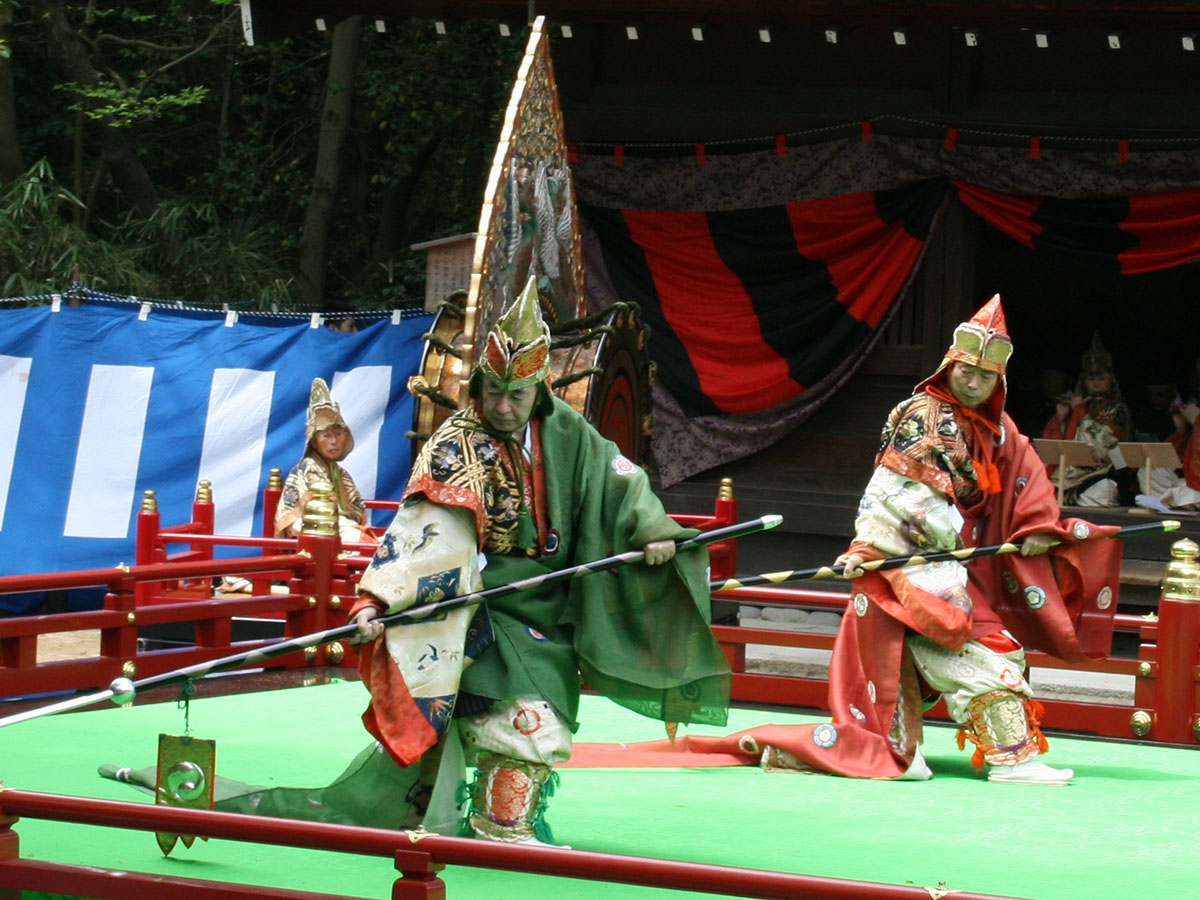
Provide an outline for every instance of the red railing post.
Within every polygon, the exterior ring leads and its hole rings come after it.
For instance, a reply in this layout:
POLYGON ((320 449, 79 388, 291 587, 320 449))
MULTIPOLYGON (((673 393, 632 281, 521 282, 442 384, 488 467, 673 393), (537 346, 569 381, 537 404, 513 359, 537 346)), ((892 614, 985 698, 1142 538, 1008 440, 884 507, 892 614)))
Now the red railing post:
MULTIPOLYGON (((340 597, 335 597, 333 591, 333 568, 341 549, 337 506, 329 497, 332 489, 326 484, 319 482, 312 487, 313 497, 305 505, 301 531, 298 541, 298 552, 308 555, 311 561, 299 578, 293 581, 293 592, 308 594, 309 608, 307 614, 289 615, 287 626, 289 637, 325 630, 330 627, 330 609, 340 606, 340 597), (304 630, 293 632, 295 625, 299 625, 304 630)), ((337 658, 334 664, 341 661, 343 649, 339 643, 328 647, 322 646, 305 649, 305 661, 311 665, 327 665, 327 651, 337 658)))
POLYGON ((274 524, 279 502, 282 495, 283 485, 281 470, 277 468, 270 468, 268 475, 268 481, 263 493, 263 508, 262 535, 268 537, 274 536, 274 524))
MULTIPOLYGON (((736 540, 726 540, 709 545, 712 578, 730 579, 736 575, 736 540)), ((737 523, 738 503, 733 491, 733 482, 731 478, 721 478, 720 487, 714 505, 714 515, 713 528, 718 528, 737 523)))
MULTIPOLYGON (((165 560, 165 553, 159 546, 158 540, 161 523, 156 498, 156 492, 152 490, 145 490, 140 511, 137 517, 135 552, 135 565, 149 565, 165 560)), ((154 586, 150 583, 138 583, 135 588, 135 601, 138 606, 147 606, 153 596, 154 586)))
MULTIPOLYGON (((0 811, 0 861, 19 859, 19 837, 17 833, 12 827, 19 819, 14 816, 9 816, 0 811)), ((23 890, 0 887, 0 900, 21 900, 23 890)))
POLYGON ((444 864, 434 863, 431 854, 415 850, 402 849, 395 852, 395 868, 401 873, 401 877, 395 881, 391 896, 393 900, 446 900, 446 885, 436 874, 445 868, 444 864))
MULTIPOLYGON (((137 616, 135 592, 137 586, 133 578, 127 575, 119 580, 116 589, 105 595, 104 609, 122 611, 126 613, 125 623, 116 627, 100 629, 100 657, 122 660, 122 674, 130 678, 136 677, 137 632, 137 616)), ((118 568, 128 573, 128 567, 122 563, 118 568)))
MULTIPOLYGON (((709 545, 711 575, 713 579, 727 579, 736 576, 736 540, 725 540, 709 545)), ((731 478, 721 478, 720 487, 714 505, 714 528, 723 527, 737 522, 738 506, 733 490, 733 482, 731 478)), ((733 672, 740 673, 745 671, 746 646, 743 642, 721 644, 722 651, 726 657, 733 672)))
MULTIPOLYGON (((280 468, 270 468, 267 484, 263 492, 262 535, 266 537, 274 537, 274 523, 279 502, 282 494, 283 484, 280 468)), ((271 583, 270 579, 259 576, 252 580, 252 591, 255 596, 262 596, 270 593, 271 583)))
MULTIPOLYGON (((197 527, 197 533, 208 535, 214 534, 215 512, 211 487, 211 482, 207 480, 201 480, 198 486, 195 499, 192 507, 192 519, 197 527)), ((193 551, 198 559, 212 559, 213 553, 211 545, 202 544, 197 548, 193 547, 193 551)))
MULTIPOLYGON (((1150 732, 1155 740, 1179 743, 1200 743, 1200 720, 1197 716, 1197 678, 1200 673, 1200 591, 1200 546, 1188 538, 1172 544, 1172 560, 1168 563, 1163 592, 1158 609, 1156 668, 1154 672, 1154 707, 1150 732)), ((1131 719, 1131 725, 1137 734, 1137 724, 1131 719)), ((1145 719, 1134 714, 1144 725, 1145 719)))

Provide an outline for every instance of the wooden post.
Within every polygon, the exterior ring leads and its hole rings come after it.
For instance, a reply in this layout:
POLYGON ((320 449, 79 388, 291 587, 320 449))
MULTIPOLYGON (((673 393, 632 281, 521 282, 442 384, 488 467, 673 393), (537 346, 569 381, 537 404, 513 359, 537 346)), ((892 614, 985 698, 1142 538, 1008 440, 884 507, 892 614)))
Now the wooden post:
MULTIPOLYGON (((19 819, 15 816, 9 816, 0 811, 0 860, 19 860, 19 837, 17 833, 12 827, 19 819)), ((0 887, 0 900, 21 900, 24 892, 18 888, 6 888, 0 887)))
MULTIPOLYGON (((163 555, 158 552, 158 540, 160 525, 160 514, 157 507, 156 492, 152 490, 144 490, 142 504, 136 522, 135 565, 147 565, 162 561, 163 555)), ((148 605, 158 584, 147 582, 135 585, 135 605, 140 607, 148 605)))
POLYGON ((1197 715, 1197 676, 1200 657, 1200 562, 1200 545, 1187 538, 1172 544, 1172 560, 1168 563, 1163 592, 1159 605, 1154 692, 1154 708, 1151 718, 1150 735, 1157 741, 1200 744, 1200 719, 1197 715))
POLYGON ((1057 502, 1060 508, 1063 506, 1065 493, 1065 473, 1066 469, 1065 454, 1060 452, 1057 471, 1057 502))
MULTIPOLYGON (((293 579, 292 592, 309 594, 309 609, 300 631, 292 631, 298 617, 288 616, 287 637, 329 629, 333 575, 332 570, 341 549, 337 504, 330 499, 333 489, 330 483, 318 481, 311 486, 312 497, 305 505, 298 545, 299 551, 307 553, 313 561, 298 581, 293 579)), ((311 665, 326 665, 326 646, 317 646, 305 650, 305 661, 311 665)))
POLYGON ((446 885, 436 874, 445 868, 445 864, 433 862, 431 854, 414 850, 403 849, 395 851, 395 867, 402 875, 393 885, 392 900, 446 900, 446 885))

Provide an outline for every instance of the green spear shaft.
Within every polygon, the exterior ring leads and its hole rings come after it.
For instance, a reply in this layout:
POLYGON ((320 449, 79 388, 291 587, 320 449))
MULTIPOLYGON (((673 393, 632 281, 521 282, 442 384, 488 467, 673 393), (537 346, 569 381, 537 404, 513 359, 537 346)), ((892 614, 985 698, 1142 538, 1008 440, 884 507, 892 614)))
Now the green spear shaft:
MULTIPOLYGON (((946 560, 966 561, 983 557, 1020 552, 1020 545, 1012 542, 899 557, 890 557, 862 562, 861 569, 865 571, 899 568, 946 560)), ((833 578, 844 578, 845 565, 836 565, 752 575, 711 581, 709 587, 712 592, 770 584, 778 584, 791 581, 833 578)), ((1148 533, 1161 533, 1177 530, 1181 523, 1175 520, 1162 521, 1123 527, 1110 537, 1119 538, 1148 533)), ((1054 541, 1050 546, 1056 546, 1062 542, 1054 541)))
MULTIPOLYGON (((273 643, 245 652, 219 658, 133 681, 123 677, 116 678, 108 689, 0 718, 0 728, 26 720, 79 708, 107 699, 117 703, 130 702, 137 692, 200 678, 213 673, 259 662, 309 647, 352 636, 358 628, 352 623, 330 629, 273 643)), ((486 602, 491 599, 582 577, 595 572, 608 570, 643 560, 645 555, 643 550, 631 550, 585 563, 476 592, 465 594, 380 617, 373 621, 387 625, 417 622, 437 612, 486 602)), ((675 542, 677 549, 739 537, 776 527, 783 521, 780 515, 769 515, 704 532, 675 542)))

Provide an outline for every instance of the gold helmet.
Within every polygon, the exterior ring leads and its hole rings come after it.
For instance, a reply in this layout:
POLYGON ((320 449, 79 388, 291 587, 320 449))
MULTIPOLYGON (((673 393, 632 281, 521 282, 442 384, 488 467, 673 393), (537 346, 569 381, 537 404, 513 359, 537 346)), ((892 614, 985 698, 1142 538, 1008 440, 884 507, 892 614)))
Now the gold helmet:
POLYGON ((494 378, 504 390, 511 391, 546 380, 551 371, 549 330, 542 317, 535 279, 531 275, 524 289, 513 304, 502 313, 486 337, 477 369, 494 378))
POLYGON ((1013 346, 1007 330, 1005 317, 1001 306, 1000 295, 996 294, 983 305, 969 320, 958 325, 954 332, 952 344, 945 354, 944 363, 961 362, 1004 376, 1008 360, 1012 354, 1013 346))
POLYGON ((354 446, 354 439, 350 429, 341 413, 339 405, 333 401, 328 387, 325 381, 319 377, 313 379, 310 389, 310 396, 306 419, 306 447, 311 445, 316 433, 335 426, 341 426, 346 432, 346 443, 343 458, 350 453, 354 446))
POLYGON ((1082 356, 1080 376, 1084 378, 1089 376, 1104 375, 1111 377, 1114 375, 1113 363, 1111 354, 1104 347, 1098 330, 1093 333, 1090 347, 1082 356))

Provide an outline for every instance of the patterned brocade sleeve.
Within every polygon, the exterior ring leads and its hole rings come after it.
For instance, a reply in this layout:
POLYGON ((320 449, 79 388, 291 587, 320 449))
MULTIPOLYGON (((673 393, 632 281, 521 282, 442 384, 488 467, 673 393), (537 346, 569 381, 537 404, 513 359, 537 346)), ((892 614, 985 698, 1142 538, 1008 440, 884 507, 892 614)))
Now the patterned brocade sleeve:
POLYGON ((944 550, 957 549, 960 543, 954 507, 945 494, 909 477, 882 466, 877 466, 863 494, 856 521, 856 540, 871 545, 889 556, 944 550))

